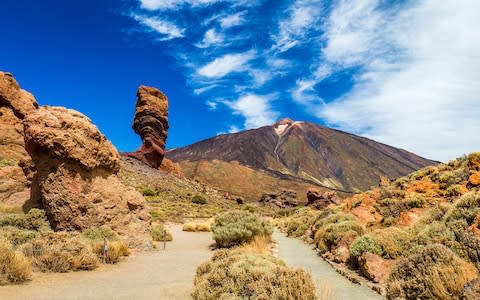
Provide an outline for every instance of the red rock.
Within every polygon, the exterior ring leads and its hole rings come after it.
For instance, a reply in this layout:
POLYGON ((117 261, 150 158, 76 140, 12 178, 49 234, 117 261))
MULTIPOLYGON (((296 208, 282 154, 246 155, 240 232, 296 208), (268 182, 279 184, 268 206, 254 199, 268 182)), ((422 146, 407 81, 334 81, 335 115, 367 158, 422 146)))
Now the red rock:
POLYGON ((168 98, 159 90, 152 87, 140 86, 137 92, 136 111, 134 119, 133 128, 136 133, 140 135, 143 143, 140 149, 133 153, 128 153, 128 156, 136 158, 144 162, 153 168, 160 168, 165 154, 165 145, 169 126, 168 123, 168 98))
POLYGON ((78 112, 58 107, 43 107, 30 114, 24 119, 26 148, 31 157, 37 171, 32 180, 32 199, 38 199, 41 203, 54 230, 76 230, 80 231, 95 226, 106 225, 110 227, 134 245, 139 245, 149 241, 151 221, 148 208, 144 199, 137 191, 122 184, 116 175, 120 167, 119 154, 112 144, 104 137, 88 118, 78 112))
POLYGON ((392 261, 386 260, 379 256, 368 252, 365 252, 359 259, 359 264, 360 270, 364 276, 376 283, 384 283, 389 276, 392 270, 393 265, 392 261))
POLYGON ((321 209, 326 207, 331 204, 338 204, 340 203, 340 199, 337 194, 333 191, 329 191, 323 192, 321 190, 313 188, 311 188, 307 190, 307 201, 308 201, 307 205, 312 206, 318 209, 321 209))

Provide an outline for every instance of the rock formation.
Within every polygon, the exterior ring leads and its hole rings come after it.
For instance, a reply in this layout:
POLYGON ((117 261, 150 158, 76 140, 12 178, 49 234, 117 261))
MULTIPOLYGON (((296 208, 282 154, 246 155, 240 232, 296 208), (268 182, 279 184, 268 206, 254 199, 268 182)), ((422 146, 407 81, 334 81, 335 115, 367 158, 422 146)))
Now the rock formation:
POLYGON ((140 149, 133 153, 127 154, 144 162, 153 168, 160 168, 165 154, 165 146, 168 128, 168 98, 159 90, 152 87, 140 86, 137 93, 136 111, 133 124, 133 128, 136 133, 140 135, 143 143, 140 149))
POLYGON ((322 209, 326 207, 331 204, 340 204, 340 199, 337 194, 333 191, 329 191, 323 192, 318 189, 312 188, 307 191, 307 201, 308 201, 307 205, 311 206, 317 209, 322 209))
POLYGON ((116 175, 120 168, 120 157, 113 145, 104 137, 88 118, 78 112, 59 107, 42 107, 35 112, 31 113, 24 118, 25 140, 25 146, 35 165, 36 172, 33 178, 31 194, 33 200, 40 200, 52 226, 56 230, 83 230, 93 226, 107 225, 122 236, 131 241, 136 245, 149 240, 150 222, 149 210, 143 197, 137 191, 122 184, 116 175))
POLYGON ((264 205, 268 204, 269 205, 274 205, 280 208, 294 207, 298 206, 298 202, 296 198, 297 194, 295 191, 287 190, 283 190, 283 191, 276 193, 264 193, 259 201, 261 203, 264 205))
POLYGON ((359 263, 360 271, 369 279, 376 283, 384 283, 387 279, 391 272, 393 267, 392 261, 384 259, 377 255, 369 252, 365 252, 359 259, 359 263))
POLYGON ((22 121, 25 116, 39 107, 34 97, 29 93, 21 89, 19 85, 10 73, 0 72, 0 172, 0 203, 9 206, 21 206, 25 204, 30 197, 29 188, 29 181, 22 172, 22 168, 17 164, 23 160, 29 160, 29 157, 24 148, 23 127, 22 121))

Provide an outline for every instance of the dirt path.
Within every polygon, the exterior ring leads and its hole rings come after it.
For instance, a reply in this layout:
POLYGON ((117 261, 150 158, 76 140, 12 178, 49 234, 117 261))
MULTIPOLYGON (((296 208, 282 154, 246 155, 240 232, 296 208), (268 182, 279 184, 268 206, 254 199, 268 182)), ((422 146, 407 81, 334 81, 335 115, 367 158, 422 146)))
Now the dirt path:
POLYGON ((278 257, 282 259, 291 267, 300 267, 310 272, 315 282, 319 299, 337 300, 381 300, 385 298, 366 287, 353 283, 335 271, 329 264, 322 260, 314 250, 309 246, 297 239, 289 238, 280 232, 276 231, 273 236, 278 243, 278 257))
POLYGON ((183 232, 178 224, 171 227, 175 241, 167 243, 167 249, 153 252, 137 254, 116 265, 103 266, 95 271, 87 272, 73 272, 65 274, 36 274, 31 282, 26 284, 0 287, 0 299, 50 300, 91 299, 166 299, 170 300, 181 299, 190 299, 190 294, 193 284, 193 280, 197 266, 210 257, 212 253, 208 247, 212 242, 211 233, 193 233, 183 232))

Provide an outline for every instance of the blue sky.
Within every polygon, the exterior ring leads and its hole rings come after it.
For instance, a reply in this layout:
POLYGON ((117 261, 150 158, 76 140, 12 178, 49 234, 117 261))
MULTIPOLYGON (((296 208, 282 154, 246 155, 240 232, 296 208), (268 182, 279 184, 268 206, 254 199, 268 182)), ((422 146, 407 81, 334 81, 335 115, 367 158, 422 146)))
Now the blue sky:
POLYGON ((33 93, 41 104, 67 106, 85 113, 121 151, 135 150, 141 142, 131 129, 136 89, 140 83, 158 87, 170 98, 170 129, 167 144, 170 148, 185 145, 221 133, 232 132, 267 125, 282 117, 315 122, 361 135, 435 159, 446 160, 480 149, 480 37, 479 0, 412 1, 380 0, 238 0, 42 1, 2 0, 0 12, 0 70, 11 71, 23 87, 33 93))

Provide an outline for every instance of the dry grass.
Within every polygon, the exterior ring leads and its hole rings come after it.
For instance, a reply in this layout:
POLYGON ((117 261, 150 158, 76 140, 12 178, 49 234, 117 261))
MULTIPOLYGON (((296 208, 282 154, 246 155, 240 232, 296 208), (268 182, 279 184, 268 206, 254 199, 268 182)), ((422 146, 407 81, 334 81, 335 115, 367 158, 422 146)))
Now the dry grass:
MULTIPOLYGON (((114 264, 119 262, 122 257, 130 256, 131 252, 128 246, 128 244, 123 241, 113 241, 108 243, 108 251, 105 260, 106 264, 114 264)), ((103 242, 99 242, 92 244, 92 248, 93 252, 97 255, 100 260, 103 261, 103 242)))
POLYGON ((267 255, 272 254, 272 249, 271 244, 272 240, 270 237, 264 236, 255 236, 252 241, 239 247, 239 249, 246 251, 262 254, 267 255))
POLYGON ((201 222, 191 221, 193 222, 188 222, 184 224, 182 229, 183 231, 192 232, 210 232, 212 231, 211 227, 213 222, 213 219, 209 219, 209 220, 201 222))
POLYGON ((3 241, 0 241, 0 285, 11 283, 18 283, 30 280, 31 276, 32 269, 30 264, 27 258, 23 254, 13 250, 13 248, 7 243, 3 241))
POLYGON ((171 241, 173 240, 173 236, 171 232, 162 224, 154 224, 152 225, 151 234, 153 241, 163 241, 165 235, 165 240, 167 241, 171 241))
POLYGON ((43 272, 67 272, 71 270, 91 270, 98 267, 98 258, 91 250, 89 246, 83 243, 78 235, 64 232, 48 232, 40 235, 31 241, 23 244, 20 248, 24 255, 28 257, 36 268, 43 272))

